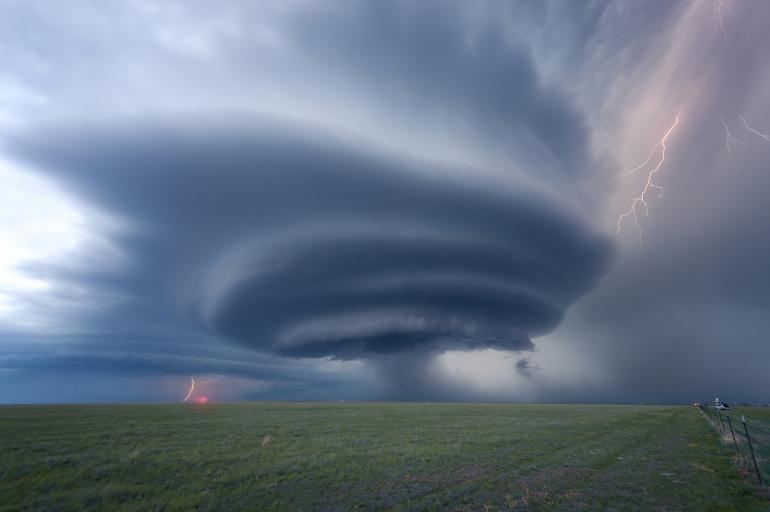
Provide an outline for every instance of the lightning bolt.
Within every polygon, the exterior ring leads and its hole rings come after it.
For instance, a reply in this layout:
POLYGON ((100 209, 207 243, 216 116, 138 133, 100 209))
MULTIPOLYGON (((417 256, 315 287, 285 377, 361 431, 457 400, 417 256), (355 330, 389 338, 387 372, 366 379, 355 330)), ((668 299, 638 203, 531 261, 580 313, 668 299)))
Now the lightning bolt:
POLYGON ((725 134, 725 142, 728 155, 731 154, 731 142, 737 144, 744 146, 748 144, 735 138, 731 133, 728 125, 724 119, 720 115, 720 120, 724 128, 725 134))
POLYGON ((184 398, 183 402, 185 402, 189 399, 193 392, 195 387, 195 381, 193 377, 190 377, 191 381, 191 385, 186 397, 184 398))
MULTIPOLYGON (((648 156, 640 165, 623 173, 623 177, 644 169, 648 169, 646 182, 639 195, 634 197, 628 210, 618 216, 617 223, 617 233, 621 232, 624 220, 628 217, 633 217, 634 224, 639 234, 639 243, 642 244, 643 234, 639 221, 639 208, 643 208, 645 216, 649 216, 649 205, 647 201, 647 195, 652 189, 658 192, 658 198, 662 197, 663 187, 655 182, 655 174, 659 172, 665 160, 666 146, 667 139, 679 123, 681 110, 677 115, 675 120, 662 137, 651 149, 648 156), (652 170, 648 168, 657 153, 659 157, 652 170)), ((724 17, 724 13, 731 10, 730 0, 712 0, 714 17, 718 28, 722 35, 725 42, 727 42, 727 32, 724 17)), ((721 115, 719 118, 723 126, 725 134, 725 143, 728 154, 732 152, 731 145, 734 144, 749 146, 746 142, 736 139, 731 133, 729 125, 721 115)), ((770 143, 770 136, 753 128, 741 114, 735 112, 736 116, 741 120, 745 129, 753 135, 770 143)))
POLYGON ((665 160, 666 152, 666 142, 673 131, 679 123, 680 117, 678 113, 674 122, 666 131, 661 139, 652 147, 646 160, 636 167, 623 173, 624 177, 634 173, 648 166, 657 152, 659 155, 658 160, 652 169, 648 170, 646 183, 644 187, 639 195, 634 197, 629 209, 618 217, 617 225, 618 227, 617 233, 621 231, 624 219, 629 216, 633 217, 635 227, 639 233, 639 242, 642 243, 642 231, 639 221, 639 213, 638 208, 642 207, 645 215, 649 217, 649 205, 647 201, 647 194, 652 190, 658 191, 658 197, 662 197, 663 187, 654 182, 655 175, 661 168, 665 160))
POLYGON ((741 115, 736 112, 736 115, 740 118, 746 129, 748 131, 760 138, 764 139, 765 141, 770 142, 770 138, 768 135, 759 132, 749 125, 746 119, 741 115))
POLYGON ((714 15, 718 28, 722 34, 725 41, 727 40, 727 34, 724 22, 724 18, 723 14, 725 9, 729 9, 729 5, 723 0, 713 0, 714 10, 714 15))
MULTIPOLYGON (((730 10, 730 6, 726 0, 713 0, 714 12, 714 16, 718 27, 722 34, 725 41, 728 39, 723 16, 725 10, 730 10)), ((735 138, 731 133, 728 124, 721 116, 720 120, 724 128, 725 134, 725 143, 728 154, 731 154, 731 143, 738 144, 744 146, 748 146, 748 144, 735 138)), ((770 136, 760 132, 750 126, 747 120, 739 113, 735 112, 736 116, 741 120, 746 130, 756 136, 763 139, 767 142, 770 142, 770 136)))

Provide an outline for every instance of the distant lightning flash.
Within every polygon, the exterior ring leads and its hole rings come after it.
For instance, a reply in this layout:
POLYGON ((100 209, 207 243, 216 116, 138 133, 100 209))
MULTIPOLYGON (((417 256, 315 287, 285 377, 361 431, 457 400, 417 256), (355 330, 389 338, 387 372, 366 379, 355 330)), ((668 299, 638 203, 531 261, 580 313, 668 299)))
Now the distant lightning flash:
POLYGON ((191 385, 187 395, 184 399, 183 402, 187 402, 188 398, 189 399, 193 392, 195 387, 195 381, 193 377, 190 377, 191 381, 191 385))
POLYGON ((724 128, 725 134, 725 142, 728 155, 731 154, 731 142, 740 145, 746 146, 748 144, 735 138, 730 132, 729 127, 724 118, 720 117, 720 120, 724 128))
POLYGON ((646 183, 640 194, 633 198, 630 209, 618 217, 618 233, 621 231, 624 218, 632 215, 634 224, 638 231, 640 244, 642 243, 642 230, 638 220, 638 213, 637 208, 641 205, 644 209, 645 215, 649 216, 649 206, 646 197, 647 194, 652 188, 658 192, 658 197, 662 197, 663 187, 654 182, 655 175, 661 168, 665 160, 666 150, 666 143, 670 135, 679 123, 680 118, 680 114, 677 114, 674 123, 669 127, 660 140, 651 149, 648 158, 638 166, 624 173, 623 176, 627 176, 644 168, 651 162, 656 152, 659 152, 659 158, 653 168, 648 171, 646 183))
MULTIPOLYGON (((718 27, 726 43, 727 41, 727 34, 724 21, 724 13, 730 10, 729 0, 713 0, 714 16, 718 27)), ((723 126, 725 134, 725 142, 727 153, 731 155, 731 144, 736 144, 744 146, 748 146, 749 144, 734 137, 731 132, 728 124, 723 117, 720 116, 720 120, 723 126)), ((760 132, 753 128, 743 116, 735 111, 736 116, 741 120, 746 130, 755 136, 763 139, 767 142, 770 142, 770 136, 760 132)))
MULTIPOLYGON (((633 198, 629 209, 618 217, 617 224, 617 233, 621 232, 625 217, 633 216, 634 224, 639 234, 639 242, 642 243, 642 229, 639 223, 639 213, 638 208, 643 208, 644 214, 649 217, 649 205, 647 201, 647 194, 653 189, 658 192, 658 197, 662 197, 663 187, 655 182, 655 175, 661 168, 665 160, 666 146, 667 139, 679 123, 681 110, 675 120, 662 137, 651 149, 647 158, 638 166, 623 173, 623 177, 644 169, 648 169, 647 179, 644 187, 639 195, 633 198), (656 154, 660 156, 652 169, 649 168, 656 154)), ((721 33, 726 44, 727 42, 727 33, 725 21, 725 14, 731 11, 732 0, 712 0, 714 18, 718 29, 721 33)), ((721 115, 719 118, 724 128, 726 149, 728 154, 732 154, 732 145, 749 146, 749 144, 734 137, 727 122, 721 115)), ((759 138, 770 143, 770 135, 760 132, 751 126, 741 114, 735 112, 736 116, 741 120, 746 131, 759 138)))
POLYGON ((768 135, 759 132, 749 125, 746 119, 741 115, 736 112, 736 115, 740 118, 746 129, 748 131, 760 138, 764 139, 766 141, 770 142, 770 138, 768 135))
POLYGON ((725 0, 713 0, 714 8, 714 15, 718 28, 722 34, 725 41, 727 40, 727 34, 725 26, 723 13, 725 9, 729 9, 729 5, 726 4, 725 0))

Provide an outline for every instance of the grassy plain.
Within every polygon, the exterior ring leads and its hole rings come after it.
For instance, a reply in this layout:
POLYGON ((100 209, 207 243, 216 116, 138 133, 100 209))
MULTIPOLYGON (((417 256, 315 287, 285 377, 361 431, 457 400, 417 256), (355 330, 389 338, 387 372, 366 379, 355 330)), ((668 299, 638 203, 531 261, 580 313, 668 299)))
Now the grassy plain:
POLYGON ((240 403, 195 405, 31 406, 0 406, 0 510, 350 510, 765 510, 768 503, 748 479, 740 477, 730 460, 731 453, 693 406, 618 406, 389 403, 240 403))
MULTIPOLYGON (((742 423, 742 417, 747 418, 748 428, 756 458, 765 481, 770 484, 770 407, 739 406, 731 410, 720 413, 725 417, 730 416, 732 421, 732 425, 735 430, 736 439, 742 458, 742 463, 739 464, 751 478, 755 478, 755 470, 750 460, 750 452, 746 441, 745 430, 742 423)), ((722 440, 730 446, 734 446, 733 441, 728 429, 726 429, 722 440)))

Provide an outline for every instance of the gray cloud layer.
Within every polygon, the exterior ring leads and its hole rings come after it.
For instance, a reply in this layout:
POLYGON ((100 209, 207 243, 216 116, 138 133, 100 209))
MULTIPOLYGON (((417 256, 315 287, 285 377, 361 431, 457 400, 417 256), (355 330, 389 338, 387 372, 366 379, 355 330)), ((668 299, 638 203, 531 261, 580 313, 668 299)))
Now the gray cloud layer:
POLYGON ((438 350, 492 347, 510 350, 531 349, 530 337, 554 329, 570 302, 592 287, 607 262, 608 244, 575 214, 536 189, 503 191, 455 177, 439 164, 387 154, 372 147, 274 121, 223 122, 215 118, 191 119, 183 124, 143 123, 136 126, 40 129, 14 142, 16 154, 51 172, 76 193, 136 225, 122 246, 133 262, 130 273, 120 278, 127 295, 153 296, 161 302, 181 293, 193 301, 187 305, 211 331, 264 351, 293 356, 356 358, 368 353, 396 352, 420 347, 438 350), (201 123, 205 128, 181 128, 201 123))

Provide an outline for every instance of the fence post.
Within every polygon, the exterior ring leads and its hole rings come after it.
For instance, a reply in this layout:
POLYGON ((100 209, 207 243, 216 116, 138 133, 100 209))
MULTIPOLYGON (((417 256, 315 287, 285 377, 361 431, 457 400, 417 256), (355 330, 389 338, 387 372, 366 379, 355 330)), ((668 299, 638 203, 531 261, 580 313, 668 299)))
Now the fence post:
POLYGON ((727 415, 727 419, 730 430, 734 443, 737 452, 740 454, 740 452, 734 432, 731 420, 731 416, 727 415))
POLYGON ((746 420, 744 415, 742 415, 742 420, 750 451, 755 469, 758 479, 759 483, 762 484, 762 479, 761 475, 755 456, 746 420))

